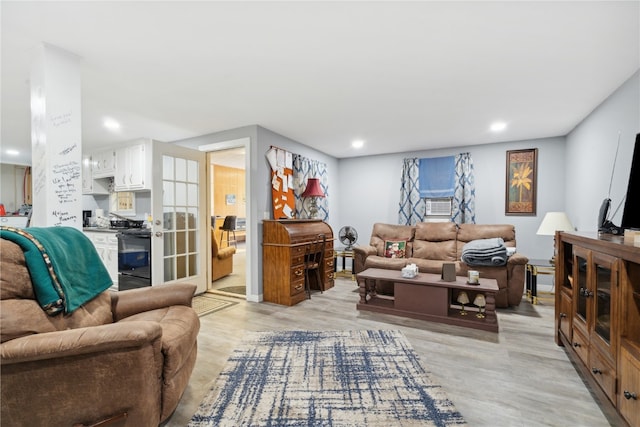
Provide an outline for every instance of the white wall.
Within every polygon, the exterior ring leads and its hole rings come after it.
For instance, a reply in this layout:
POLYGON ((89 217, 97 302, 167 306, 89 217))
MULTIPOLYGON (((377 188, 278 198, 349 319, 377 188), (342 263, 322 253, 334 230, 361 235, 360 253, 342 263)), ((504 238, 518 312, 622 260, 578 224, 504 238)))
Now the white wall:
POLYGON ((344 189, 339 193, 340 217, 341 225, 350 225, 355 227, 359 235, 358 243, 367 245, 374 222, 398 223, 400 183, 403 159, 411 157, 421 158, 453 155, 463 152, 469 152, 473 158, 476 187, 476 223, 506 223, 515 225, 518 251, 531 258, 546 258, 551 256, 553 251, 553 238, 535 234, 546 211, 564 210, 564 137, 551 138, 472 146, 345 159, 339 161, 340 176, 344 189), (506 150, 538 148, 538 191, 536 216, 506 216, 505 212, 506 150))
MULTIPOLYGON (((618 137, 620 131, 620 146, 613 177, 613 183, 611 187, 612 213, 619 205, 626 194, 636 134, 640 133, 640 70, 626 82, 600 105, 567 136, 566 156, 567 160, 565 186, 567 211, 578 230, 596 232, 598 213, 602 200, 608 196, 618 137)), ((622 216, 623 206, 613 218, 612 222, 619 226, 622 216)))

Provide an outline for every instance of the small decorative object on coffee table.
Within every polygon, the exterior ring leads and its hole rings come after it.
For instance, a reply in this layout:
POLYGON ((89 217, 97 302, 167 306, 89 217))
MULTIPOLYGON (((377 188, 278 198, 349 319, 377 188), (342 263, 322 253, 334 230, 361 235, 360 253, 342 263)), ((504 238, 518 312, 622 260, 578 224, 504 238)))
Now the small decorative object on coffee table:
POLYGON ((462 308, 459 315, 463 315, 463 316, 468 314, 465 309, 465 304, 468 304, 470 301, 468 295, 465 291, 461 291, 458 295, 457 300, 457 302, 461 304, 462 308))
POLYGON ((414 278, 418 273, 418 267, 414 264, 407 264, 401 271, 403 279, 404 278, 414 278))
POLYGON ((473 270, 469 270, 468 273, 468 284, 472 284, 474 285, 479 284, 479 271, 473 270))
POLYGON ((486 303, 485 295, 483 294, 479 294, 475 297, 474 301, 474 305, 478 306, 479 310, 477 314, 476 313, 476 317, 480 318, 484 318, 485 317, 484 310, 486 303))
POLYGON ((456 281, 456 273, 455 264, 453 263, 443 263, 442 268, 442 273, 441 277, 443 281, 452 282, 456 281))

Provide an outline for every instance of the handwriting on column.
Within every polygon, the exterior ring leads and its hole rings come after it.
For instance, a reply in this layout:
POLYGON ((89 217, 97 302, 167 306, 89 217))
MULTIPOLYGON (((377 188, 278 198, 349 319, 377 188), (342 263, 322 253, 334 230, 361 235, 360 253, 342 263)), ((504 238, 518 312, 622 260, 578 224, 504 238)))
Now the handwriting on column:
POLYGON ((77 201, 78 189, 77 185, 80 181, 81 171, 81 166, 80 162, 74 161, 69 161, 71 162, 53 165, 52 172, 53 172, 52 181, 54 192, 56 195, 60 204, 69 203, 77 201))
POLYGON ((72 114, 71 112, 67 112, 65 113, 54 115, 50 115, 49 119, 51 123, 54 127, 58 127, 65 124, 70 123, 72 118, 72 114))

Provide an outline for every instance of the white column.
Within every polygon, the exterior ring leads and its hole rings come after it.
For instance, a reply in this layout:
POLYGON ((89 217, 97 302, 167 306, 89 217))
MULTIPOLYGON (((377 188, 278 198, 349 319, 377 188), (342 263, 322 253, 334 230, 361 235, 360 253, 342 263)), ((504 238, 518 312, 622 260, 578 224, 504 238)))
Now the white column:
POLYGON ((80 57, 51 45, 44 43, 37 47, 31 73, 32 165, 32 180, 33 204, 31 226, 43 227, 48 226, 69 226, 82 229, 82 191, 81 168, 82 155, 81 134, 81 90, 80 57))

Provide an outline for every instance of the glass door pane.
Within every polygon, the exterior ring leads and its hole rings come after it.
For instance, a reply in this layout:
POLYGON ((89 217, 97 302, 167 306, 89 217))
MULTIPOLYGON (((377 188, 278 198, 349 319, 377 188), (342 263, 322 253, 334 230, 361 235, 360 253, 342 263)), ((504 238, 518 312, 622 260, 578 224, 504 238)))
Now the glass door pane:
POLYGON ((610 342, 611 324, 611 301, 612 273, 611 269, 606 266, 596 264, 596 288, 595 311, 596 315, 595 320, 595 332, 608 343, 610 342))
POLYGON ((164 222, 164 263, 165 267, 164 278, 165 282, 182 279, 198 275, 202 267, 197 261, 197 253, 199 235, 197 227, 198 223, 199 185, 197 181, 199 164, 196 162, 173 156, 163 155, 163 210, 164 222))
POLYGON ((203 204, 206 200, 206 181, 205 177, 206 165, 206 155, 196 150, 171 144, 153 141, 153 163, 154 167, 152 192, 153 231, 154 275, 157 279, 153 284, 170 283, 191 283, 197 285, 197 293, 206 291, 207 250, 208 234, 203 232, 207 227, 204 216, 200 214, 200 209, 205 209, 203 204))
POLYGON ((574 279, 576 282, 576 288, 578 294, 576 315, 586 323, 587 315, 588 287, 587 278, 587 259, 580 256, 575 256, 576 272, 574 279))

